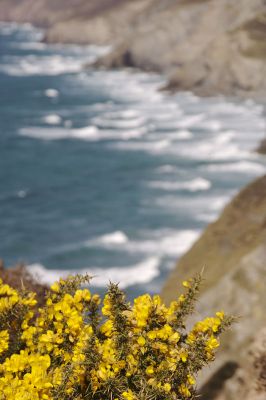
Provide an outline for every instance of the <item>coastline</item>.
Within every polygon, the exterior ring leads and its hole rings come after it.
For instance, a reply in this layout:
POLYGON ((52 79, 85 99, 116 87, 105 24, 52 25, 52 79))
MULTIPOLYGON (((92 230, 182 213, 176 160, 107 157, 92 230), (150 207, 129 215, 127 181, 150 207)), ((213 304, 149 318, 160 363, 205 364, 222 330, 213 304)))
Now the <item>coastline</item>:
POLYGON ((29 22, 46 30, 45 40, 49 43, 113 45, 113 49, 110 54, 98 60, 97 67, 114 68, 134 67, 142 70, 164 73, 168 78, 166 89, 171 91, 188 90, 202 96, 211 96, 220 94, 260 100, 265 97, 266 87, 266 68, 265 27, 266 5, 260 0, 256 0, 251 3, 245 0, 241 0, 241 4, 227 6, 227 0, 218 3, 210 1, 170 1, 163 5, 151 0, 138 0, 134 2, 117 0, 92 1, 89 5, 83 0, 79 0, 79 7, 75 7, 71 0, 67 12, 63 11, 59 3, 56 8, 51 1, 38 0, 33 6, 32 0, 22 0, 19 5, 13 0, 0 0, 0 14, 5 21, 29 22))

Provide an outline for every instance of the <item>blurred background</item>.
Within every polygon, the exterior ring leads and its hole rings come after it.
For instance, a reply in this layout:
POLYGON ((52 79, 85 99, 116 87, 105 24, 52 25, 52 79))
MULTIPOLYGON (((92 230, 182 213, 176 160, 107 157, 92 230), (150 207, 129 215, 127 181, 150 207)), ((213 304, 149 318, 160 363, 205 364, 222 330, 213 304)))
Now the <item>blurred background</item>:
POLYGON ((23 0, 0 0, 0 202, 0 256, 8 267, 21 261, 43 283, 49 283, 69 273, 86 272, 94 276, 93 290, 102 292, 109 280, 119 282, 131 298, 143 292, 158 293, 164 288, 163 295, 169 301, 176 295, 178 275, 183 277, 207 265, 206 279, 213 294, 201 303, 211 304, 221 280, 228 289, 227 303, 229 310, 236 304, 236 287, 230 284, 238 279, 232 276, 234 265, 240 276, 244 258, 258 247, 260 252, 253 261, 257 269, 247 273, 246 279, 253 288, 246 287, 241 280, 241 301, 245 301, 245 293, 254 291, 258 308, 255 318, 260 328, 263 318, 261 312, 263 291, 257 283, 265 278, 266 209, 265 179, 261 178, 254 190, 249 188, 224 218, 222 231, 217 225, 197 244, 204 229, 218 218, 226 204, 244 187, 266 171, 265 147, 266 61, 266 8, 263 0, 242 1, 140 0, 81 0, 77 1, 23 0), (174 270, 176 263, 195 243, 201 254, 192 249, 192 257, 174 270), (243 236, 229 236, 233 229, 243 236))

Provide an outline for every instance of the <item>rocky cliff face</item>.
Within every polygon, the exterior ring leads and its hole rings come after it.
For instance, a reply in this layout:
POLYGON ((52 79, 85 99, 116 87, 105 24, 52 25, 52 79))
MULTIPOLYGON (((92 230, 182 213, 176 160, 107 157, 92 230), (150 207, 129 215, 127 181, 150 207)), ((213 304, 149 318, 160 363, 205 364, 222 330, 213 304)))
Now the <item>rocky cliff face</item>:
POLYGON ((265 293, 266 271, 266 175, 248 186, 238 194, 226 208, 218 220, 214 223, 209 225, 201 237, 194 245, 180 260, 164 286, 162 293, 164 300, 168 302, 176 297, 176 293, 181 290, 180 282, 205 268, 206 281, 203 286, 199 301, 199 313, 202 317, 222 308, 228 313, 240 317, 230 332, 224 336, 222 348, 214 368, 218 368, 227 361, 241 363, 246 357, 246 351, 255 333, 265 325, 265 316, 266 298, 265 293))
POLYGON ((30 21, 47 27, 47 40, 72 43, 84 43, 113 44, 113 52, 101 61, 102 65, 109 67, 133 66, 148 70, 160 71, 167 74, 169 78, 168 88, 194 91, 200 94, 210 94, 217 93, 265 96, 266 90, 266 0, 240 0, 236 2, 229 0, 101 0, 22 0, 0 0, 0 14, 2 20, 30 21))
POLYGON ((201 393, 204 400, 233 400, 241 398, 247 400, 265 400, 266 396, 266 328, 263 328, 262 330, 255 334, 253 341, 248 350, 245 361, 238 367, 232 363, 225 364, 202 388, 201 393), (233 376, 229 376, 231 372, 233 376))

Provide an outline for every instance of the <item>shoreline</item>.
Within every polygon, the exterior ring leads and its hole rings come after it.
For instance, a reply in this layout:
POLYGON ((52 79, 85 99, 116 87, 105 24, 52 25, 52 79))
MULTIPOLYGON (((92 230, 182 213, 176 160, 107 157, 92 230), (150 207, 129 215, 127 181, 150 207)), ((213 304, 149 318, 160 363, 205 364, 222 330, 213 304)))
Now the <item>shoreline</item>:
POLYGON ((116 68, 133 67, 141 70, 166 74, 168 78, 167 91, 191 91, 200 96, 211 96, 216 95, 235 96, 239 98, 250 98, 262 102, 266 92, 266 33, 263 17, 266 13, 266 5, 259 0, 255 0, 250 4, 243 0, 239 4, 228 7, 226 0, 218 2, 171 0, 160 7, 155 0, 137 0, 133 3, 128 0, 93 0, 88 4, 83 0, 79 0, 79 8, 70 1, 67 11, 63 8, 63 0, 59 0, 58 7, 54 8, 52 1, 36 0, 33 5, 31 0, 21 0, 19 5, 13 0, 1 0, 0 11, 4 22, 28 22, 45 30, 45 42, 52 43, 86 45, 90 44, 103 45, 112 45, 113 49, 110 54, 98 60, 96 67, 116 68))

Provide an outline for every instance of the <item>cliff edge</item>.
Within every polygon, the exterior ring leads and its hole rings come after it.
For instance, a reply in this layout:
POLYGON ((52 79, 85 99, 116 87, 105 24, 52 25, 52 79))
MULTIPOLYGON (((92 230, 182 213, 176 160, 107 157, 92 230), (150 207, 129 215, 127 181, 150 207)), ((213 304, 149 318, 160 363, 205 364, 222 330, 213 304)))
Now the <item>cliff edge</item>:
POLYGON ((200 295, 198 308, 200 316, 204 316, 222 308, 229 314, 239 316, 239 320, 229 333, 225 335, 222 341, 222 348, 217 359, 216 368, 229 361, 240 363, 245 359, 247 349, 255 333, 265 325, 265 316, 266 298, 265 293, 266 271, 266 175, 252 183, 240 192, 225 209, 217 221, 209 225, 200 238, 180 260, 168 279, 162 291, 162 297, 168 303, 175 298, 177 292, 181 290, 180 282, 205 268, 204 274, 206 278, 200 295))

